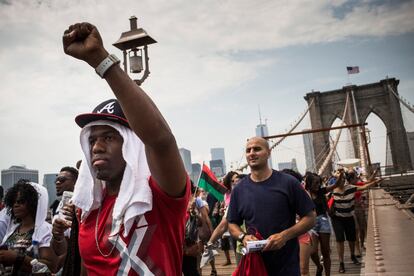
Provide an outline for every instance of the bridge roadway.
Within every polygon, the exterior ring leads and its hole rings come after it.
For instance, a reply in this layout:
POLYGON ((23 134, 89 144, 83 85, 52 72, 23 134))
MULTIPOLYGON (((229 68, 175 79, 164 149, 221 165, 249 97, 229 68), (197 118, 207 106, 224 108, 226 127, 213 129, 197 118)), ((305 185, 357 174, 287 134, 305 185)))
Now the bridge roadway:
POLYGON ((367 241, 367 247, 365 265, 365 276, 383 275, 404 276, 402 275, 410 276, 414 275, 414 240, 413 236, 414 232, 414 214, 407 209, 400 209, 401 204, 390 196, 390 194, 381 189, 371 189, 370 194, 370 203, 368 220, 367 241))
MULTIPOLYGON (((331 275, 348 275, 385 276, 413 276, 414 274, 414 214, 408 210, 398 208, 399 204, 390 194, 379 188, 370 189, 369 199, 368 226, 366 244, 366 250, 363 254, 360 267, 351 263, 348 245, 345 246, 345 263, 346 273, 342 274, 338 273, 339 265, 334 235, 331 236, 331 256, 332 262, 331 275)), ((220 255, 216 256, 216 267, 219 275, 230 275, 234 271, 236 267, 233 254, 231 254, 232 258, 232 265, 228 266, 222 266, 225 261, 224 253, 220 252, 220 255)), ((211 269, 208 264, 202 271, 202 275, 210 275, 211 269)), ((316 266, 310 261, 310 275, 315 275, 316 266)))

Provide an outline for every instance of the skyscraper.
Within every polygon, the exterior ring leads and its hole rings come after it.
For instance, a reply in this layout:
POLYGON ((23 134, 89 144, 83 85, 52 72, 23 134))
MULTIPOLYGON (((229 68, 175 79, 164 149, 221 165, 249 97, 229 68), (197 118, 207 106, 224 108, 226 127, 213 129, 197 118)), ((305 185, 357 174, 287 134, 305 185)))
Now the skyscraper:
MULTIPOLYGON (((255 129, 256 135, 256 136, 260 137, 264 137, 269 135, 268 133, 268 129, 266 124, 264 124, 260 123, 260 124, 256 126, 256 131, 255 129)), ((270 168, 273 168, 272 164, 272 160, 271 155, 268 160, 268 164, 270 168)))
POLYGON ((263 137, 268 136, 268 129, 266 124, 264 124, 260 123, 260 124, 256 126, 256 136, 263 137))
POLYGON ((190 176, 190 178, 196 186, 197 184, 198 186, 198 182, 201 171, 201 165, 198 163, 193 163, 192 166, 192 172, 190 176))
POLYGON ((225 174, 223 161, 219 159, 220 160, 212 160, 209 162, 211 171, 212 171, 217 178, 224 176, 224 174, 225 174))
POLYGON ((191 175, 192 171, 191 153, 191 151, 187 149, 183 148, 179 148, 179 152, 183 161, 185 169, 188 175, 191 175))
POLYGON ((4 170, 1 171, 1 185, 2 185, 5 192, 11 187, 20 179, 26 179, 32 182, 39 183, 39 174, 38 170, 27 169, 25 166, 12 166, 8 169, 4 170))
POLYGON ((43 186, 47 189, 48 193, 49 201, 48 206, 49 206, 57 199, 56 190, 55 181, 58 175, 57 173, 51 173, 47 174, 44 174, 43 179, 43 186))
MULTIPOLYGON (((224 148, 211 148, 210 152, 211 154, 211 159, 212 161, 221 160, 221 174, 220 176, 225 174, 226 172, 226 168, 225 155, 224 148)), ((213 162, 217 168, 218 164, 219 166, 219 162, 213 162)), ((211 166, 211 161, 210 163, 210 168, 211 166)))
POLYGON ((303 133, 303 138, 305 154, 306 164, 306 171, 316 172, 315 158, 313 144, 313 138, 312 133, 305 133, 304 135, 303 133))

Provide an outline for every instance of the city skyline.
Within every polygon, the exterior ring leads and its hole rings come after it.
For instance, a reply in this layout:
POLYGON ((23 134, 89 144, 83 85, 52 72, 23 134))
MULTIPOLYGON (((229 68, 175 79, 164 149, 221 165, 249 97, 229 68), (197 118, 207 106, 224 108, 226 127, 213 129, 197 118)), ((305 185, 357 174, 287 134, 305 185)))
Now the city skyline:
POLYGON ((211 156, 210 165, 210 169, 215 173, 216 177, 220 177, 226 174, 227 172, 227 167, 225 159, 225 149, 223 148, 217 147, 215 148, 211 148, 210 150, 211 156), (220 163, 221 160, 221 165, 220 163))
POLYGON ((36 169, 30 169, 23 165, 12 165, 7 169, 1 169, 1 185, 3 188, 5 192, 15 184, 18 180, 23 179, 29 180, 31 182, 39 183, 39 171, 36 169))
MULTIPOLYGON (((377 82, 387 77, 394 77, 401 81, 397 91, 413 105, 414 97, 414 1, 269 1, 197 1, 193 2, 150 0, 139 1, 121 0, 113 3, 79 0, 75 6, 71 0, 49 1, 0 0, 0 52, 2 89, 0 95, 1 127, 0 168, 5 169, 15 164, 25 164, 30 168, 38 168, 40 175, 57 171, 64 165, 74 165, 82 156, 79 140, 80 129, 74 122, 74 117, 81 113, 90 112, 97 104, 114 96, 105 82, 85 63, 68 57, 62 52, 61 37, 63 32, 71 23, 88 21, 97 26, 108 51, 122 58, 122 53, 112 45, 129 26, 129 17, 134 14, 138 19, 138 26, 144 28, 158 43, 149 46, 151 74, 142 86, 162 112, 174 133, 178 146, 192 149, 192 163, 209 160, 210 148, 225 147, 227 171, 245 164, 244 151, 246 139, 255 135, 254 129, 259 123, 256 106, 260 105, 261 115, 271 135, 285 133, 307 107, 304 96, 311 91, 327 91, 341 88, 351 83, 357 85, 377 82), (346 66, 359 66, 359 74, 347 75, 346 66)), ((303 173, 306 166, 302 137, 291 137, 282 142, 272 153, 272 164, 296 159, 299 171, 303 173)), ((373 114, 368 120, 371 138, 372 162, 385 163, 386 131, 384 124, 373 114)), ((402 107, 406 131, 414 131, 414 115, 402 107)), ((309 118, 305 118, 299 129, 310 128, 309 118)))

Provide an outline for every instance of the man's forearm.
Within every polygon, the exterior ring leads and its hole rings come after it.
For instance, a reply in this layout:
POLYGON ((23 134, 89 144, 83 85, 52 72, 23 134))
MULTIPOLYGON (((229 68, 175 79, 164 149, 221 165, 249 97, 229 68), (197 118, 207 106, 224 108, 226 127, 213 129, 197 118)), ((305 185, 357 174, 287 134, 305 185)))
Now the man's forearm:
POLYGON ((305 233, 311 229, 315 225, 315 221, 316 215, 314 211, 312 211, 305 216, 300 219, 296 224, 289 228, 283 231, 282 234, 286 236, 286 240, 290 240, 299 236, 305 233))
POLYGON ((362 186, 357 186, 357 190, 362 191, 360 190, 365 190, 373 186, 374 186, 382 181, 382 179, 376 179, 374 180, 373 180, 369 182, 362 186))
POLYGON ((173 136, 167 123, 154 103, 144 91, 118 66, 113 66, 106 73, 105 78, 117 98, 118 99, 131 127, 137 135, 138 135, 145 145, 149 146, 170 142, 173 136))
POLYGON ((175 138, 163 116, 148 95, 118 66, 112 66, 104 76, 118 100, 128 120, 130 127, 145 145, 145 151, 150 171, 152 176, 163 191, 171 196, 176 197, 183 196, 185 191, 186 179, 186 174, 182 160, 180 156, 175 138))
POLYGON ((51 246, 53 250, 56 255, 56 256, 60 256, 66 254, 67 250, 67 242, 65 237, 61 237, 63 238, 57 240, 53 237, 51 240, 51 246))
POLYGON ((224 233, 228 228, 227 218, 223 217, 220 223, 214 230, 209 240, 209 242, 213 243, 217 241, 224 233))
POLYGON ((232 223, 228 223, 228 229, 232 237, 237 240, 239 235, 243 232, 240 226, 236 224, 232 223))
POLYGON ((212 226, 211 221, 209 217, 208 212, 206 207, 202 207, 200 210, 202 217, 203 221, 207 224, 208 228, 210 230, 211 234, 214 230, 212 226))

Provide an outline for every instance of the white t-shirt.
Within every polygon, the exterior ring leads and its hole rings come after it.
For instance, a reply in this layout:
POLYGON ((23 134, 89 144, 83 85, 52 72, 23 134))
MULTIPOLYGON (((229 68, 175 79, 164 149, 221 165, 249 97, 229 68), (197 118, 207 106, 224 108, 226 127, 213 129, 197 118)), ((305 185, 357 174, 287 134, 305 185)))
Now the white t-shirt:
POLYGON ((0 212, 0 240, 1 242, 6 234, 7 230, 7 229, 10 223, 10 217, 11 216, 7 215, 7 209, 5 206, 0 212))
MULTIPOLYGON (((50 246, 50 242, 52 238, 52 225, 48 223, 45 220, 45 222, 41 224, 38 230, 40 234, 39 243, 39 247, 48 247, 50 246)), ((19 225, 20 224, 15 224, 12 222, 9 228, 4 236, 2 241, 1 244, 2 245, 6 242, 9 237, 16 229, 19 225)))

